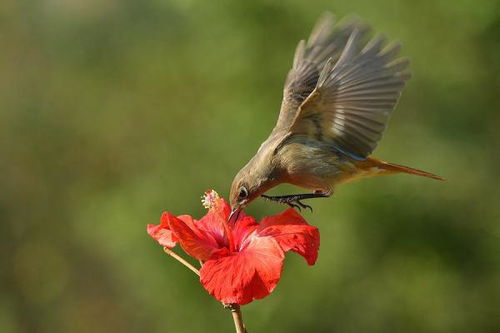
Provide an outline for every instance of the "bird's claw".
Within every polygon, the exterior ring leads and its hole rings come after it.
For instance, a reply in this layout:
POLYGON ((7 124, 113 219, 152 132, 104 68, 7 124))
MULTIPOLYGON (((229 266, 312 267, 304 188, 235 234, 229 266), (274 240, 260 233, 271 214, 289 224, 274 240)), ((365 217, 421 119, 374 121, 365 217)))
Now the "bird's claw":
POLYGON ((298 209, 296 210, 301 211, 301 207, 298 205, 291 202, 287 202, 283 204, 286 204, 293 209, 298 209))
MULTIPOLYGON (((302 208, 305 209, 309 209, 311 212, 312 214, 313 210, 312 206, 303 203, 299 200, 294 201, 302 208)), ((300 209, 299 210, 300 212, 300 209)))
POLYGON ((271 201, 275 201, 279 203, 286 204, 290 207, 299 211, 302 211, 302 209, 308 209, 312 212, 313 212, 313 208, 309 205, 305 204, 298 199, 295 199, 294 196, 284 197, 275 197, 264 195, 261 196, 266 199, 271 201))

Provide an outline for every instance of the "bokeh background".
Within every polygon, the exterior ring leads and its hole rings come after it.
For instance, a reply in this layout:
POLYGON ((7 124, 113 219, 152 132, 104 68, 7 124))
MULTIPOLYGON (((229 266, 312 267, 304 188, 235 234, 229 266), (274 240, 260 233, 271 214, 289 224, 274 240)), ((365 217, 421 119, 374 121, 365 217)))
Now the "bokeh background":
MULTIPOLYGON (((500 2, 492 0, 382 1, 354 0, 283 1, 111 0, 3 0, 0 4, 0 283, 0 332, 232 332, 231 315, 204 291, 192 273, 164 254, 146 232, 146 223, 157 223, 162 210, 201 216, 204 212, 199 199, 203 191, 213 187, 226 197, 233 175, 250 158, 274 125, 281 99, 282 85, 298 40, 307 37, 317 17, 327 9, 340 17, 355 12, 373 25, 376 31, 403 42, 403 55, 412 58, 412 76, 375 156, 440 174, 448 179, 445 183, 404 175, 367 180, 339 187, 333 199, 313 201, 315 213, 303 213, 308 221, 320 228, 322 238, 319 262, 311 268, 298 255, 288 255, 281 283, 270 297, 242 308, 249 332, 500 332, 500 196, 499 187, 500 65, 500 2)), ((284 207, 258 200, 248 211, 258 217, 279 212, 284 207)), ((291 189, 283 186, 273 193, 285 193, 291 189)))

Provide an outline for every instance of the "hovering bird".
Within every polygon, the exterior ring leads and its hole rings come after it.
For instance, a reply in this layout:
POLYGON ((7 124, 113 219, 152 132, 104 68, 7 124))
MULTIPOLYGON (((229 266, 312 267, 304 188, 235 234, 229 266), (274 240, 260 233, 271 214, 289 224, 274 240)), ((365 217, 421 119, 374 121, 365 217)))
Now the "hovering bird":
POLYGON ((387 43, 383 35, 368 39, 369 28, 366 24, 356 19, 334 25, 332 14, 325 14, 317 23, 308 40, 299 42, 295 54, 292 67, 285 81, 284 94, 277 123, 268 138, 262 144, 255 155, 235 176, 230 193, 230 203, 233 214, 246 206, 259 196, 297 208, 312 208, 300 200, 331 196, 336 185, 360 178, 397 173, 407 173, 442 180, 439 176, 412 168, 379 160, 369 156, 376 147, 383 134, 390 114, 395 107, 405 83, 410 77, 408 59, 398 57, 400 43, 387 43), (282 183, 288 183, 313 191, 309 193, 277 196, 266 196, 265 192, 282 183))

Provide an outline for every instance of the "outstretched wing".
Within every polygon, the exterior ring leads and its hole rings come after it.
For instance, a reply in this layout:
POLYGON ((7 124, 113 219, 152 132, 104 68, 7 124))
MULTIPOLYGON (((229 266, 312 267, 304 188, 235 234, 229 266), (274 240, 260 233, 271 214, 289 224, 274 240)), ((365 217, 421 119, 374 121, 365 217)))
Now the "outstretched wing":
POLYGON ((326 63, 330 58, 335 60, 339 57, 349 38, 355 29, 362 29, 360 24, 354 19, 344 23, 334 26, 334 18, 330 13, 326 13, 317 22, 307 42, 303 40, 299 42, 294 57, 293 66, 289 72, 285 83, 283 99, 276 129, 282 129, 289 128, 296 117, 299 107, 315 88, 321 72, 326 63))
POLYGON ((289 129, 292 134, 312 135, 317 139, 331 144, 339 150, 353 158, 364 159, 374 150, 382 136, 391 111, 394 109, 406 81, 410 76, 408 70, 409 60, 404 58, 397 58, 400 48, 398 42, 385 47, 385 38, 378 36, 364 43, 366 29, 355 28, 351 32, 345 47, 339 57, 332 57, 328 59, 321 71, 315 87, 298 109, 289 129))

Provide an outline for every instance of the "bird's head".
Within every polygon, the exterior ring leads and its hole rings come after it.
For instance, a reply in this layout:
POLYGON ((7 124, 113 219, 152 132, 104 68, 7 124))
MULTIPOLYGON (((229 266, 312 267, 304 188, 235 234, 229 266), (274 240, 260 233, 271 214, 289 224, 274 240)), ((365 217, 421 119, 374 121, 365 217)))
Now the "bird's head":
POLYGON ((250 203, 262 194, 277 184, 277 177, 273 174, 271 166, 269 164, 263 165, 254 163, 255 159, 238 172, 234 179, 231 187, 229 199, 231 208, 233 212, 243 209, 250 203))
POLYGON ((263 193, 260 185, 263 180, 258 178, 255 174, 248 173, 245 169, 242 169, 236 176, 233 181, 230 192, 230 196, 229 199, 232 210, 234 211, 245 208, 248 204, 258 197, 259 195, 263 193))

